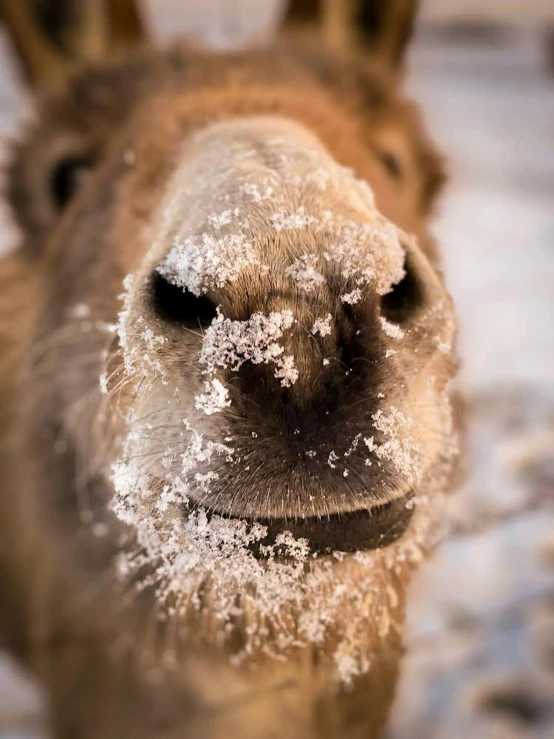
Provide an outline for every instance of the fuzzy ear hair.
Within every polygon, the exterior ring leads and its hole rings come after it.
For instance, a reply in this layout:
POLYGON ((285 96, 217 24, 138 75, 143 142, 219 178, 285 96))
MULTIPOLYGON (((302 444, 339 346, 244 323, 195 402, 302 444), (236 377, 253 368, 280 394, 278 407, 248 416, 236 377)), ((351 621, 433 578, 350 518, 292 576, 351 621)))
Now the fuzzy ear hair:
POLYGON ((143 37, 143 24, 136 0, 0 0, 0 18, 5 24, 14 44, 28 82, 34 87, 63 80, 74 66, 87 61, 102 59, 115 52, 138 43, 143 37))
POLYGON ((344 50, 359 48, 364 49, 389 67, 397 68, 401 66, 412 31, 420 0, 289 0, 288 11, 285 22, 290 25, 319 25, 326 40, 330 46, 344 50))

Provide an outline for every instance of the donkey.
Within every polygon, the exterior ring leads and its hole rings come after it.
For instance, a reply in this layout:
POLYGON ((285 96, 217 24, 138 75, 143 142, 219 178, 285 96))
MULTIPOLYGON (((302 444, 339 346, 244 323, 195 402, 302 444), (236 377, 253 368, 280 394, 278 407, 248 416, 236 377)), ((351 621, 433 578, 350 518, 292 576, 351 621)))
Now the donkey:
MULTIPOLYGON (((443 179, 441 160, 425 133, 417 108, 401 95, 400 53, 357 57, 284 41, 272 48, 220 55, 179 42, 160 50, 143 43, 143 24, 132 2, 56 4, 57 14, 41 2, 5 2, 3 11, 30 84, 39 90, 36 120, 12 148, 7 194, 23 236, 19 247, 0 261, 0 579, 2 591, 0 630, 5 645, 45 684, 52 732, 58 737, 377 737, 385 725, 399 671, 406 592, 413 571, 438 538, 443 496, 452 487, 456 456, 456 431, 448 385, 455 372, 455 320, 427 223, 443 179)), ((383 37, 376 48, 392 48, 383 37)))

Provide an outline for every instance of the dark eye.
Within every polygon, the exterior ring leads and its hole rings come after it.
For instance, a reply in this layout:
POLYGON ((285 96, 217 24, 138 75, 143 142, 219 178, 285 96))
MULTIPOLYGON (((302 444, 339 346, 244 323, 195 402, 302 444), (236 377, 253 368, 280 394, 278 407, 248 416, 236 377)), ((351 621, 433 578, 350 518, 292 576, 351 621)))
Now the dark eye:
POLYGON ((187 290, 172 284, 156 271, 152 278, 152 285, 154 308, 160 318, 170 323, 178 324, 191 329, 208 328, 217 314, 215 304, 205 295, 197 296, 187 290))
POLYGON ((414 268, 412 261, 408 255, 404 266, 405 274, 401 281, 393 287, 391 291, 383 296, 381 300, 381 312, 384 317, 396 323, 401 323, 407 321, 420 308, 423 303, 424 299, 423 287, 414 268))
POLYGON ((397 156, 388 151, 377 151, 377 155, 379 159, 382 163, 388 172, 396 179, 401 179, 403 174, 402 166, 397 156))
POLYGON ((72 157, 67 157, 56 164, 51 176, 51 193, 58 210, 62 210, 77 192, 84 184, 90 175, 91 171, 91 167, 90 162, 82 158, 72 157))

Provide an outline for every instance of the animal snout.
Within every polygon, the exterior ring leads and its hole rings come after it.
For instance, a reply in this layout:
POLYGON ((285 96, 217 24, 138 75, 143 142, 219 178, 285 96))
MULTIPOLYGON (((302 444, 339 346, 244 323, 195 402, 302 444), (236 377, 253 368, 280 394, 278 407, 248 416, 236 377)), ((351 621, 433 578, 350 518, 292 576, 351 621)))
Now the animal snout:
POLYGON ((273 268, 255 264, 247 265, 232 280, 199 288, 176 283, 161 261, 151 272, 150 308, 161 331, 172 340, 161 349, 168 366, 181 367, 180 375, 198 382, 195 406, 211 414, 232 405, 231 415, 249 420, 255 428, 271 426, 271 432, 291 440, 292 448, 333 434, 332 429, 348 424, 354 407, 356 417, 365 407, 368 419, 396 387, 407 388, 411 370, 437 349, 437 337, 441 337, 439 312, 429 310, 444 297, 437 275, 414 241, 404 239, 397 278, 387 291, 382 289, 379 273, 364 281, 358 273, 348 274, 342 265, 315 251, 300 281, 291 266, 299 263, 296 255, 275 263, 273 268))

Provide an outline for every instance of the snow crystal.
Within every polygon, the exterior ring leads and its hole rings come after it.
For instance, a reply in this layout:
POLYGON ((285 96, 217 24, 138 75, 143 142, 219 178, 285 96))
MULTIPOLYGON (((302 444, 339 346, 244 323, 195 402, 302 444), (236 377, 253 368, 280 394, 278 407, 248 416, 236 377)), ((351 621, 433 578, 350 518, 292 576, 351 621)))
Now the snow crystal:
POLYGON ((319 285, 325 282, 325 278, 316 268, 319 258, 316 254, 303 254, 292 263, 286 270, 286 274, 294 279, 302 289, 307 292, 311 292, 319 285))
POLYGON ((175 238, 173 248, 157 268, 159 273, 172 284, 187 290, 199 296, 210 287, 222 287, 226 282, 233 281, 244 267, 258 263, 253 243, 242 233, 234 233, 216 236, 206 232, 196 237, 188 237, 183 240, 175 238))
POLYGON ((444 341, 439 337, 437 337, 436 344, 438 350, 442 353, 446 355, 451 354, 452 350, 452 341, 444 341))
POLYGON ((380 319, 381 326, 386 335, 392 338, 401 339, 404 337, 404 332, 399 325, 388 321, 385 317, 381 316, 380 319))
POLYGON ((238 208, 235 208, 234 211, 227 209, 222 212, 218 214, 210 214, 208 217, 208 224, 217 230, 221 230, 225 225, 229 225, 232 221, 233 215, 238 216, 240 212, 238 208))
MULTIPOLYGON (((331 324, 332 320, 332 316, 329 312, 325 318, 319 318, 315 320, 313 325, 311 329, 312 334, 319 334, 324 337, 330 334, 332 330, 331 324)), ((325 359, 324 362, 325 365, 325 359)))
POLYGON ((382 217, 377 211, 373 211, 367 221, 361 223, 348 219, 334 219, 327 215, 328 225, 336 232, 337 237, 332 250, 325 252, 325 258, 340 265, 342 275, 348 279, 354 279, 358 285, 372 284, 379 295, 387 294, 404 276, 405 251, 401 244, 401 233, 397 227, 382 217))
POLYGON ((352 454, 357 448, 362 436, 361 432, 354 437, 354 438, 350 446, 344 454, 344 457, 348 457, 352 455, 352 454))
POLYGON ((274 193, 274 189, 272 186, 266 185, 264 190, 261 190, 258 184, 253 182, 245 182, 240 187, 240 191, 244 194, 250 197, 253 203, 260 203, 270 198, 274 193))
POLYGON ((277 368, 275 371, 275 377, 281 380, 281 385, 284 387, 289 387, 297 381, 299 374, 294 363, 294 358, 291 354, 283 357, 277 362, 277 368))
POLYGON ((337 468, 335 463, 339 458, 335 451, 331 451, 328 456, 328 465, 333 469, 337 468))
POLYGON ((360 288, 356 288, 349 293, 341 295, 341 301, 348 304, 355 304, 359 302, 362 298, 362 292, 360 288))
POLYGON ((167 337, 160 335, 156 335, 150 327, 146 327, 141 333, 141 337, 145 344, 147 349, 151 350, 157 345, 162 345, 167 342, 167 337))
POLYGON ((195 406, 198 410, 202 410, 207 415, 211 415, 219 412, 231 404, 228 391, 218 379, 215 378, 210 381, 204 383, 205 393, 195 396, 195 406))
POLYGON ((217 316, 206 331, 200 355, 200 363, 206 367, 206 371, 212 373, 219 367, 236 371, 247 361, 257 364, 272 363, 276 365, 275 377, 282 378, 282 385, 287 386, 295 382, 298 374, 294 366, 294 358, 290 356, 283 356, 283 347, 279 342, 286 330, 291 328, 294 322, 292 311, 287 310, 280 312, 272 312, 268 315, 257 313, 252 314, 249 319, 242 321, 227 319, 218 311, 217 316))
POLYGON ((374 421, 374 427, 388 435, 394 434, 398 430, 405 430, 410 428, 412 424, 412 419, 406 417, 404 413, 391 405, 389 412, 385 413, 381 410, 377 411, 372 417, 374 421))
POLYGON ((377 446, 374 442, 374 438, 373 437, 363 438, 364 443, 366 446, 369 452, 375 451, 378 447, 377 446))
POLYGON ((307 214, 304 206, 299 206, 296 212, 288 213, 284 210, 274 213, 271 217, 271 221, 274 229, 277 231, 300 229, 306 228, 311 225, 316 225, 317 223, 315 216, 307 214))
POLYGON ((108 379, 107 372, 103 371, 105 372, 102 372, 99 378, 99 382, 100 390, 102 394, 107 395, 108 393, 108 379))
POLYGON ((392 405, 387 413, 379 409, 372 417, 374 427, 377 431, 381 431, 388 438, 386 442, 379 444, 375 452, 378 458, 390 460, 396 468, 398 472, 411 482, 417 481, 420 475, 419 462, 422 451, 420 447, 413 439, 409 433, 414 421, 392 405))

